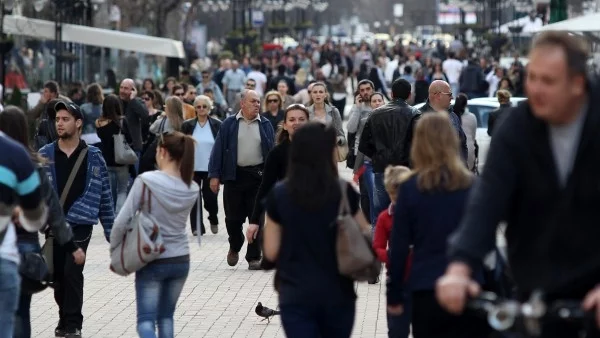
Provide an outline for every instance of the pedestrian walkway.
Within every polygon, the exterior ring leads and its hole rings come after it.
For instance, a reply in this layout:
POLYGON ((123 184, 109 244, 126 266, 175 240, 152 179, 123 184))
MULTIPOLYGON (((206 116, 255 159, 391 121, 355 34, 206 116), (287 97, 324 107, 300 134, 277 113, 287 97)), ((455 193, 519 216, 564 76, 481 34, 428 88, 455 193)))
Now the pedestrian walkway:
MULTIPOLYGON (((195 237, 190 236, 191 260, 190 272, 175 313, 175 327, 176 337, 222 337, 285 337, 279 318, 274 318, 270 323, 264 322, 253 312, 258 301, 271 308, 277 307, 277 295, 273 288, 273 272, 247 271, 247 263, 243 260, 244 246, 239 264, 235 267, 227 266, 226 255, 229 249, 224 220, 221 195, 219 205, 220 228, 218 235, 208 234, 202 238, 202 246, 198 247, 195 237)), ((109 270, 109 246, 102 234, 101 228, 97 225, 89 246, 85 270, 85 284, 83 313, 85 318, 82 331, 85 338, 132 338, 136 337, 136 309, 134 283, 135 276, 123 277, 117 276, 109 270)), ((387 330, 385 306, 385 283, 370 285, 361 282, 358 286, 357 309, 353 337, 376 338, 387 338, 387 330)), ((52 292, 48 290, 34 296, 31 307, 32 327, 32 338, 53 338, 58 315, 52 292)), ((351 179, 351 172, 340 165, 342 176, 347 179, 351 179)))

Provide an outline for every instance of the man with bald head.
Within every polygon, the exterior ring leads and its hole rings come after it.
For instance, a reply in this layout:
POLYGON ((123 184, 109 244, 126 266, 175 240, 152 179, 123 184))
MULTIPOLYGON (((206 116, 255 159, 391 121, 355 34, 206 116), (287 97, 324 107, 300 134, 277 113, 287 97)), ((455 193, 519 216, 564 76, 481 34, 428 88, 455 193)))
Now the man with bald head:
POLYGON ((148 134, 149 125, 148 112, 144 104, 140 99, 136 97, 137 92, 134 81, 131 79, 125 79, 120 83, 119 95, 122 105, 124 115, 126 119, 133 143, 132 146, 133 150, 138 153, 138 159, 142 149, 144 140, 148 134))
MULTIPOLYGON (((224 120, 215 141, 210 158, 208 172, 211 190, 217 194, 222 183, 224 185, 223 200, 226 219, 225 221, 228 234, 230 247, 227 257, 227 262, 230 266, 234 266, 238 263, 240 251, 244 243, 243 224, 251 217, 257 193, 262 180, 262 173, 266 157, 274 145, 274 131, 270 122, 260 115, 260 98, 257 92, 253 90, 244 90, 242 94, 240 111, 224 120)), ((259 270, 261 257, 260 245, 257 239, 259 231, 255 229, 254 236, 249 237, 249 242, 245 258, 249 264, 249 270, 259 270)))
MULTIPOLYGON (((423 114, 431 112, 446 112, 449 114, 451 122, 459 137, 460 145, 460 152, 463 159, 466 162, 468 151, 466 141, 466 136, 462 128, 462 124, 461 119, 452 111, 451 102, 453 95, 450 85, 446 82, 441 80, 437 80, 432 82, 429 88, 429 96, 424 106, 420 109, 420 113, 413 120, 411 127, 410 138, 408 139, 412 141, 412 131, 416 122, 420 117, 423 114)), ((407 146, 410 147, 412 142, 407 142, 407 146)))

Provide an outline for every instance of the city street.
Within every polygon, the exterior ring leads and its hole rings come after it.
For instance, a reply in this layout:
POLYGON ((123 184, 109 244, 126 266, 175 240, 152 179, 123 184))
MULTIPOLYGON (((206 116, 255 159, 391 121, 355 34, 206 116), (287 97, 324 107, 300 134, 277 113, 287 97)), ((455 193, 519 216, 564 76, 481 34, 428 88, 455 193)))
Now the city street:
MULTIPOLYGON (((253 312, 258 301, 271 308, 277 307, 278 299, 273 287, 273 272, 249 271, 243 257, 245 246, 242 250, 239 264, 235 267, 228 266, 226 262, 228 243, 224 223, 221 195, 219 201, 220 230, 217 235, 209 233, 202 238, 202 246, 198 246, 196 239, 190 235, 191 259, 190 272, 175 313, 175 337, 285 337, 279 318, 275 318, 269 323, 263 321, 253 312)), ((108 243, 103 238, 100 224, 95 229, 89 248, 85 271, 85 284, 83 313, 85 318, 82 332, 84 337, 120 338, 136 338, 136 309, 134 283, 135 276, 121 277, 109 271, 108 243)), ((358 285, 357 309, 353 337, 388 337, 385 311, 385 285, 381 283, 374 285, 362 283, 358 285)), ((57 308, 50 289, 34 296, 31 307, 32 327, 32 337, 41 338, 53 337, 58 318, 57 308)), ((347 179, 351 179, 351 172, 340 165, 341 174, 347 179)))

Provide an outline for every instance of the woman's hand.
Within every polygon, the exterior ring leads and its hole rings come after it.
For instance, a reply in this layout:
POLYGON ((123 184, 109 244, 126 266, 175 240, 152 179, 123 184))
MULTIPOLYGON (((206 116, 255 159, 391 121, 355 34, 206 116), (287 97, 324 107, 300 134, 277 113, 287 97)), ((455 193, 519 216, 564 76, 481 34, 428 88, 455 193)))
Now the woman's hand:
POLYGON ((398 316, 403 314, 403 305, 399 304, 401 305, 388 305, 387 308, 387 312, 391 315, 393 315, 398 316))

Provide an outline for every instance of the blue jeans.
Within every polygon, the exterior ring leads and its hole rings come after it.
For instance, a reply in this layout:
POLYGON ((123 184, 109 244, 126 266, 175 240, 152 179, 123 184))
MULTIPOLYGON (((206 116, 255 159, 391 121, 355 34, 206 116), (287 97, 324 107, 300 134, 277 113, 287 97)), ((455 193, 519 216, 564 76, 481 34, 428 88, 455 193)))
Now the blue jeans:
POLYGON ((177 301, 180 295, 188 275, 190 264, 189 262, 182 263, 166 264, 154 262, 136 272, 135 286, 136 290, 137 314, 137 331, 140 338, 174 338, 174 326, 173 315, 176 307, 177 301), (158 327, 158 337, 156 333, 156 327, 158 327))
POLYGON ((367 193, 369 197, 370 203, 370 215, 365 215, 368 219, 372 226, 373 232, 374 230, 378 215, 375 211, 374 202, 374 176, 372 164, 370 161, 366 160, 364 161, 365 169, 363 175, 367 189, 367 193))
POLYGON ((410 333, 410 329, 412 308, 412 300, 411 293, 407 293, 405 297, 405 301, 403 305, 404 311, 401 315, 398 316, 387 313, 388 333, 388 338, 408 338, 410 333))
POLYGON ((385 188, 384 181, 384 173, 374 173, 374 205, 373 212, 375 212, 375 215, 379 215, 382 211, 388 208, 391 202, 388 194, 385 188))
MULTIPOLYGON (((30 309, 32 295, 21 290, 19 298, 18 308, 16 312, 15 319, 14 338, 31 338, 31 332, 30 309)), ((30 252, 38 252, 42 251, 38 242, 19 242, 18 245, 19 253, 22 254, 30 252)))
POLYGON ((323 338, 347 338, 351 336, 355 314, 355 301, 350 301, 343 304, 311 305, 289 304, 280 306, 281 312, 281 319, 285 334, 287 338, 304 338, 308 337, 323 338))
POLYGON ((107 167, 108 171, 113 202, 114 212, 116 216, 122 207, 125 202, 128 193, 129 173, 128 166, 122 166, 120 167, 107 167))
POLYGON ((15 314, 18 307, 18 301, 20 289, 20 276, 18 270, 18 265, 14 262, 1 258, 0 259, 0 338, 13 338, 14 327, 15 325, 15 314))

